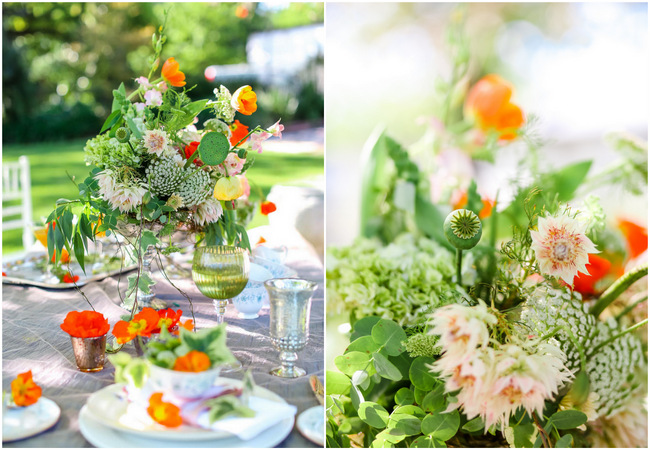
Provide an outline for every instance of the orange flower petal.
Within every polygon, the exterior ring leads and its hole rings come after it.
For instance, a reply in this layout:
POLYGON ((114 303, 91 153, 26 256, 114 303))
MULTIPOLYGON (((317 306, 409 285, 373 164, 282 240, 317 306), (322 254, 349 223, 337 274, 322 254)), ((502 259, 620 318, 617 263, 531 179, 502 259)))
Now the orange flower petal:
POLYGON ((173 370, 187 372, 201 372, 209 369, 211 365, 209 357, 204 353, 196 350, 192 350, 185 355, 177 358, 173 367, 173 370))
POLYGON ((182 425, 183 421, 180 415, 180 409, 174 404, 162 401, 163 393, 154 393, 150 398, 147 412, 152 419, 163 426, 170 427, 177 427, 182 425))
POLYGON ((606 276, 609 272, 611 265, 610 261, 595 254, 589 254, 589 263, 585 266, 590 274, 579 273, 574 279, 574 289, 584 295, 596 294, 595 287, 596 283, 606 276))
POLYGON ((179 70, 179 63, 175 61, 174 57, 167 59, 163 65, 161 72, 163 78, 173 86, 177 87, 181 87, 186 84, 185 79, 185 74, 179 70))
POLYGON ((12 396, 14 403, 18 406, 28 406, 36 403, 41 396, 42 392, 41 387, 35 384, 32 378, 32 373, 30 369, 29 371, 18 375, 17 378, 12 381, 11 386, 12 396))
POLYGON ((271 213, 276 211, 277 209, 276 205, 272 202, 268 201, 267 202, 263 202, 260 207, 261 213, 263 215, 267 216, 271 213))
POLYGON ((103 336, 105 334, 111 329, 107 319, 101 313, 94 311, 70 311, 67 315, 63 322, 60 326, 62 330, 74 337, 86 338, 103 336))
MULTIPOLYGON (((249 127, 243 124, 239 120, 235 120, 230 126, 231 133, 230 142, 232 146, 233 146, 240 142, 247 135, 249 131, 249 127)), ((241 142, 242 145, 245 141, 241 142)))
POLYGON ((256 94, 250 86, 241 86, 233 95, 233 99, 235 102, 237 111, 245 115, 250 115, 257 110, 257 103, 256 105, 257 98, 256 94))
POLYGON ((627 241, 631 259, 635 258, 645 252, 648 247, 648 233, 647 229, 631 221, 623 219, 618 219, 618 227, 623 233, 627 241))
POLYGON ((123 321, 119 321, 114 325, 112 333, 117 339, 118 344, 123 344, 128 342, 135 338, 136 334, 132 333, 129 329, 129 322, 123 321))

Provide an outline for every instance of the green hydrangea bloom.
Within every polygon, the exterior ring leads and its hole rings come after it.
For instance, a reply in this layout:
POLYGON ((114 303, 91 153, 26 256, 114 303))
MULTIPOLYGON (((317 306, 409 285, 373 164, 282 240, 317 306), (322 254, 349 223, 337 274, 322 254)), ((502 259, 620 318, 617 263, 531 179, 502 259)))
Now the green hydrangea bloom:
POLYGON ((106 168, 114 168, 124 166, 138 168, 144 163, 146 150, 136 148, 136 140, 132 135, 130 147, 128 143, 120 143, 117 139, 109 137, 107 132, 89 140, 84 148, 86 164, 93 165, 103 169, 106 168))

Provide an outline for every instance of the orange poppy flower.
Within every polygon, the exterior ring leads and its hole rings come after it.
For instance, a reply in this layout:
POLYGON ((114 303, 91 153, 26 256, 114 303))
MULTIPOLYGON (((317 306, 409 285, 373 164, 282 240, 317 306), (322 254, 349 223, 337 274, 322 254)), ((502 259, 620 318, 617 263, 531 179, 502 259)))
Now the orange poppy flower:
POLYGON ((186 372, 200 372, 208 370, 210 368, 211 364, 209 357, 204 353, 196 350, 192 350, 185 355, 177 358, 172 370, 186 372))
POLYGON ((256 244, 256 245, 260 245, 265 243, 268 241, 262 236, 261 236, 256 244))
POLYGON ((241 113, 245 115, 250 115, 257 110, 257 103, 256 105, 257 98, 256 94, 249 85, 243 86, 236 90, 232 96, 231 106, 241 113))
POLYGON ((157 327, 152 333, 160 333, 164 324, 167 329, 168 331, 172 331, 173 328, 176 327, 180 320, 182 315, 182 310, 174 311, 171 307, 166 309, 158 311, 159 319, 157 327))
POLYGON ((65 283, 76 283, 80 278, 78 275, 72 276, 70 272, 66 272, 61 279, 62 282, 65 283))
POLYGON ((171 403, 165 402, 162 401, 163 393, 158 392, 151 395, 147 412, 152 419, 161 425, 172 428, 182 425, 183 421, 180 415, 180 408, 171 403))
POLYGON ((261 211, 261 214, 267 216, 271 213, 276 211, 277 209, 276 205, 272 202, 268 201, 262 203, 260 207, 261 211))
POLYGON ((491 74, 485 76, 474 85, 468 93, 464 107, 465 116, 469 119, 475 121, 479 128, 484 131, 497 130, 501 140, 514 140, 517 136, 515 132, 525 123, 525 118, 522 110, 510 101, 513 90, 509 83, 497 75, 491 74))
MULTIPOLYGON (((487 198, 482 199, 483 207, 479 213, 479 218, 483 219, 487 218, 491 216, 492 210, 495 204, 495 201, 487 198)), ((463 191, 459 198, 458 197, 456 201, 452 201, 452 207, 454 210, 459 209, 463 209, 467 204, 468 200, 468 196, 467 191, 463 191)))
POLYGON ((179 322, 178 327, 174 330, 173 334, 177 335, 178 333, 179 335, 180 328, 183 328, 189 331, 194 331, 194 323, 192 319, 189 319, 184 322, 179 322))
POLYGON ((177 87, 181 87, 186 84, 185 79, 185 74, 179 70, 179 63, 175 61, 173 57, 166 60, 162 67, 161 73, 163 78, 171 85, 177 87))
POLYGON ((42 390, 40 386, 36 385, 32 378, 32 373, 30 369, 29 371, 19 374, 11 383, 11 387, 12 397, 15 404, 22 407, 31 405, 36 403, 41 396, 42 390))
POLYGON ((101 313, 94 311, 70 311, 60 326, 62 330, 74 337, 87 338, 102 336, 108 332, 110 328, 108 321, 101 313))
POLYGON ((623 233, 627 241, 631 259, 635 258, 645 252, 648 247, 648 233, 647 229, 633 222, 623 219, 618 219, 618 227, 623 233))
POLYGON ((160 317, 154 309, 146 307, 139 313, 134 315, 133 319, 130 321, 118 321, 113 328, 112 334, 116 337, 119 344, 123 344, 132 340, 137 336, 150 337, 152 333, 158 326, 160 317))
POLYGON ((606 276, 608 274, 611 267, 611 262, 595 254, 589 254, 589 263, 585 266, 590 274, 579 273, 574 279, 574 290, 584 295, 591 295, 596 294, 595 287, 596 283, 606 276))
POLYGON ((234 146, 239 143, 242 144, 246 141, 240 142, 247 135, 249 131, 249 127, 243 124, 236 119, 230 126, 231 133, 230 140, 231 145, 234 146))

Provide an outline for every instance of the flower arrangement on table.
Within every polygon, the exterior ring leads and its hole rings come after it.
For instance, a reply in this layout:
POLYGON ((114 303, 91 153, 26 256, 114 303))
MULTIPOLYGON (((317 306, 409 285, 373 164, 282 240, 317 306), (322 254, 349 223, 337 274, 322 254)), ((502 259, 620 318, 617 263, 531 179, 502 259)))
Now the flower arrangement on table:
POLYGON ((647 282, 637 282, 647 276, 647 230, 633 222, 619 219, 619 228, 612 226, 590 188, 599 183, 621 183, 636 195, 647 191, 647 144, 623 134, 608 138, 624 157, 612 169, 588 178, 591 161, 578 162, 555 170, 540 171, 536 161, 539 145, 521 108, 512 102, 513 87, 497 75, 488 75, 467 89, 468 50, 464 36, 456 26, 450 34, 455 60, 452 83, 447 84, 440 118, 422 141, 408 151, 386 135, 376 136, 363 180, 361 236, 349 247, 329 249, 327 302, 333 311, 349 313, 351 326, 350 344, 327 373, 328 447, 471 447, 494 446, 531 447, 647 447, 647 344, 647 282), (527 149, 519 166, 530 174, 530 182, 514 181, 512 200, 502 206, 497 200, 481 196, 475 178, 451 178, 455 184, 444 184, 445 158, 451 153, 485 161, 511 142, 527 149))
POLYGON ((115 91, 112 111, 97 136, 89 140, 84 148, 86 164, 94 166, 88 178, 78 184, 79 198, 75 200, 60 199, 46 222, 58 225, 48 228, 46 241, 49 253, 57 264, 64 259, 66 253, 74 255, 84 272, 88 240, 94 241, 98 233, 119 233, 133 246, 139 266, 138 273, 130 276, 127 297, 132 302, 137 296, 150 295, 152 283, 149 266, 156 250, 165 254, 178 250, 171 237, 174 232, 181 229, 194 234, 210 245, 225 244, 250 248, 245 227, 236 220, 237 200, 251 194, 245 174, 254 162, 253 151, 261 154, 263 142, 273 136, 280 137, 284 126, 277 122, 267 129, 257 126, 250 129, 236 118, 236 114, 251 115, 257 110, 256 95, 250 86, 243 86, 231 93, 224 85, 215 90, 215 99, 190 100, 184 75, 174 57, 168 58, 162 65, 159 78, 153 77, 160 65, 163 44, 166 39, 163 24, 152 38, 154 50, 148 75, 136 79, 137 88, 128 95, 123 82, 115 91), (205 121, 202 129, 197 127, 198 115, 207 110, 214 116, 205 121))

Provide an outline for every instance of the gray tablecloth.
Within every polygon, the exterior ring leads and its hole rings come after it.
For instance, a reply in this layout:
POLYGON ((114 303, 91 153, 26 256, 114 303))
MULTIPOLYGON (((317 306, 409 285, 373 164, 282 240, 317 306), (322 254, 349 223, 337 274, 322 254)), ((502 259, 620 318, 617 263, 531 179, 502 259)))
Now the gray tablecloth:
MULTIPOLYGON (((9 447, 90 447, 79 431, 78 414, 90 394, 113 383, 114 369, 110 363, 99 373, 81 373, 76 368, 69 336, 59 328, 68 311, 90 309, 84 299, 75 290, 57 291, 28 287, 3 285, 3 389, 10 391, 10 382, 19 373, 32 370, 35 382, 43 388, 43 396, 53 400, 63 409, 60 421, 50 430, 31 438, 3 445, 9 447)), ((315 252, 299 235, 293 235, 290 243, 284 242, 289 248, 285 264, 297 271, 299 276, 320 283, 312 301, 309 343, 299 355, 298 366, 306 369, 308 376, 296 379, 284 379, 269 375, 269 370, 279 364, 278 352, 272 347, 268 333, 269 319, 269 307, 263 308, 258 319, 250 320, 239 319, 233 306, 229 305, 226 319, 228 326, 228 345, 242 362, 245 369, 251 368, 257 384, 274 392, 298 408, 298 414, 318 404, 309 386, 308 377, 314 374, 323 380, 324 315, 323 268, 315 252)), ((113 326, 125 312, 119 307, 118 278, 111 278, 89 284, 83 288, 96 310, 104 314, 113 326)), ((192 298, 198 328, 214 326, 216 314, 210 299, 201 295, 190 279, 173 281, 192 298)), ((189 317, 189 304, 174 288, 157 275, 156 294, 172 307, 184 310, 183 318, 189 317)), ((293 432, 277 447, 315 447, 312 443, 304 438, 294 425, 293 432)), ((125 290, 127 281, 123 277, 119 286, 121 292, 125 290)), ((242 374, 223 374, 241 380, 242 374)), ((134 349, 128 345, 125 350, 134 354, 134 349)))

